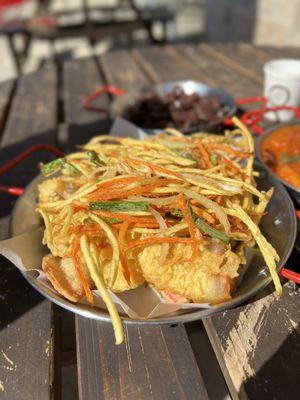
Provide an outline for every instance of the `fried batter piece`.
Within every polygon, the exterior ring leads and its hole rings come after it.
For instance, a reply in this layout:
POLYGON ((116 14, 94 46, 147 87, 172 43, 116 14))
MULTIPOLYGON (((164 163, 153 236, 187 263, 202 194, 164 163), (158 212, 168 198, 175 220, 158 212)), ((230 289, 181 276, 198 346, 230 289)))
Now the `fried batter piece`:
POLYGON ((234 285, 233 279, 238 276, 237 272, 241 261, 237 255, 229 250, 225 250, 220 255, 220 251, 214 252, 207 246, 200 252, 197 257, 193 257, 192 247, 181 244, 174 244, 170 246, 169 256, 163 265, 160 262, 160 245, 155 245, 149 246, 141 251, 138 257, 145 280, 151 284, 157 289, 166 291, 182 296, 191 301, 202 303, 219 303, 231 298, 231 290, 234 285))
MULTIPOLYGON (((61 294, 69 300, 73 302, 78 302, 85 294, 73 262, 71 258, 62 259, 58 257, 53 256, 51 253, 43 257, 42 268, 45 273, 55 289, 61 294)), ((83 272, 91 288, 93 285, 90 275, 87 269, 83 265, 83 272)))
MULTIPOLYGON (((128 258, 128 265, 130 273, 130 285, 126 280, 123 274, 123 268, 120 262, 119 265, 117 277, 113 287, 111 289, 115 292, 121 292, 135 288, 143 283, 144 283, 144 278, 137 258, 128 258)), ((112 250, 111 246, 105 246, 99 250, 99 262, 102 268, 103 273, 105 281, 108 282, 110 274, 110 263, 112 256, 112 250)))
MULTIPOLYGON (((49 254, 43 257, 42 268, 55 289, 61 294, 72 302, 78 302, 85 294, 74 264, 72 258, 64 258, 56 257, 51 254, 49 254)), ((117 277, 115 282, 111 290, 115 292, 121 292, 135 288, 144 282, 144 279, 137 259, 128 259, 128 265, 130 272, 130 285, 124 277, 121 262, 119 265, 117 277)), ((110 274, 110 263, 112 252, 110 247, 106 246, 99 251, 99 259, 105 282, 108 283, 110 274)), ((86 278, 89 284, 90 288, 94 289, 94 285, 87 267, 82 260, 81 264, 85 278, 86 278)))

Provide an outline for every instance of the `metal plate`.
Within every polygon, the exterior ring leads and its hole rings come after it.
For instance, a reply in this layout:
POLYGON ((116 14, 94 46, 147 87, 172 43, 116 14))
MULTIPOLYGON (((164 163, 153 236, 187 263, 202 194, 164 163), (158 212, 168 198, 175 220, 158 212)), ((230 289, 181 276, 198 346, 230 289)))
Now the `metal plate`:
POLYGON ((273 172, 264 161, 262 158, 261 153, 261 148, 263 144, 263 143, 268 137, 272 133, 280 128, 296 125, 300 126, 300 120, 298 119, 299 120, 294 120, 290 122, 280 123, 275 124, 265 129, 265 133, 259 137, 256 144, 257 144, 256 149, 256 154, 258 158, 264 166, 268 169, 270 173, 286 187, 288 191, 291 195, 294 200, 300 205, 300 189, 298 189, 282 179, 273 172))
MULTIPOLYGON (((189 95, 195 93, 202 97, 211 95, 216 96, 220 99, 220 103, 228 108, 228 112, 221 118, 216 118, 212 121, 207 123, 203 123, 193 127, 185 132, 181 130, 184 133, 190 133, 203 130, 208 131, 212 131, 218 127, 224 120, 232 116, 236 113, 236 105, 232 96, 222 89, 214 88, 207 85, 201 82, 190 80, 184 80, 180 81, 174 81, 161 83, 161 84, 145 86, 139 89, 140 90, 131 91, 116 99, 113 103, 111 111, 112 117, 120 116, 129 120, 130 120, 130 115, 127 109, 133 105, 139 98, 141 94, 150 90, 155 91, 161 96, 163 96, 171 91, 176 87, 182 88, 185 93, 189 95)), ((143 129, 149 132, 154 130, 144 126, 143 129)))
MULTIPOLYGON (((255 168, 260 172, 260 176, 257 180, 259 190, 266 190, 273 186, 275 188, 274 195, 267 208, 267 213, 263 218, 260 226, 263 233, 276 249, 280 257, 280 261, 278 265, 278 271, 285 264, 293 248, 296 236, 296 220, 294 206, 287 192, 281 183, 261 164, 256 163, 255 168)), ((203 318, 243 303, 265 287, 272 281, 268 274, 263 259, 258 251, 254 251, 252 260, 241 282, 231 300, 207 309, 183 311, 165 317, 145 320, 143 319, 134 320, 127 317, 122 317, 124 321, 129 324, 165 324, 185 322, 203 318)), ((11 222, 11 231, 13 235, 21 234, 40 224, 40 220, 38 216, 34 211, 36 207, 37 189, 38 177, 28 186, 23 196, 18 199, 13 212, 11 222), (24 213, 32 215, 29 225, 24 225, 24 213)), ((87 305, 75 304, 55 294, 43 286, 40 282, 36 280, 36 274, 31 272, 25 272, 24 275, 28 282, 47 298, 66 309, 80 315, 97 320, 111 321, 107 311, 99 308, 93 308, 87 305)))

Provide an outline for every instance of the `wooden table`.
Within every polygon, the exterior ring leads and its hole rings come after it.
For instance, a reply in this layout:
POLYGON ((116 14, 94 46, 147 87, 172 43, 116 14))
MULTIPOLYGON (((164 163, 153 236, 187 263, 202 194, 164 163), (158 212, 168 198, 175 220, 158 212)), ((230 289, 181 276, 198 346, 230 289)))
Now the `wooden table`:
MULTIPOLYGON (((46 300, 28 285, 16 268, 0 257, 0 398, 11 400, 77 398, 77 394, 67 397, 65 368, 73 372, 73 379, 78 379, 79 399, 218 399, 224 387, 224 378, 233 399, 289 399, 300 398, 300 353, 299 348, 300 290, 290 283, 285 283, 282 299, 276 300, 272 286, 245 305, 193 324, 144 328, 132 326, 125 326, 126 343, 115 347, 111 324, 94 321, 70 314, 46 300)), ((80 101, 88 94, 107 82, 128 90, 139 85, 186 78, 198 80, 226 89, 235 97, 259 95, 261 91, 263 63, 275 57, 300 56, 300 49, 256 48, 248 44, 226 45, 199 45, 181 44, 176 46, 152 47, 112 52, 97 59, 91 58, 66 62, 61 69, 51 64, 31 75, 23 76, 16 82, 6 82, 0 86, 1 165, 35 142, 55 144, 68 151, 95 134, 106 132, 111 123, 107 115, 83 110, 80 101)), ((1 179, 1 183, 25 186, 37 173, 37 160, 47 161, 49 155, 43 152, 35 155, 1 179)), ((9 219, 15 198, 1 193, 0 235, 2 240, 9 236, 9 219)), ((97 106, 109 108, 112 99, 106 95, 97 100, 97 106)))

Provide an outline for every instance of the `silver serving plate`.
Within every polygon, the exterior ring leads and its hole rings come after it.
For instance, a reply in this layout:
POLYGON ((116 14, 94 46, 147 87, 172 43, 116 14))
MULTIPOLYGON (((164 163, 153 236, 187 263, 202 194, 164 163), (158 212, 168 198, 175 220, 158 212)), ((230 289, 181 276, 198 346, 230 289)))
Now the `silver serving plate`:
POLYGON ((257 144, 256 149, 256 155, 263 165, 264 164, 271 174, 285 186, 292 197, 300 206, 300 189, 297 188, 282 179, 273 172, 264 161, 262 158, 261 154, 261 150, 263 143, 268 137, 271 134, 276 130, 277 130, 282 127, 290 126, 295 125, 299 125, 300 127, 300 120, 292 120, 294 121, 288 122, 275 124, 266 129, 264 134, 259 137, 256 144, 257 144))
MULTIPOLYGON (((262 165, 257 163, 254 168, 260 172, 260 176, 257 180, 259 190, 266 190, 273 186, 275 189, 273 197, 268 206, 267 213, 263 218, 260 226, 263 233, 276 249, 280 257, 278 267, 279 271, 287 260, 293 248, 296 236, 296 222, 294 206, 287 192, 281 183, 262 165)), ((239 305, 243 303, 268 285, 272 281, 261 255, 258 251, 253 251, 251 263, 237 289, 230 300, 207 309, 195 309, 187 311, 182 310, 167 316, 151 319, 131 319, 122 315, 124 322, 130 324, 149 325, 181 323, 200 319, 239 305)), ((35 211, 37 195, 37 183, 42 178, 38 177, 29 184, 23 196, 18 199, 13 212, 11 222, 11 229, 12 235, 18 235, 41 225, 41 221, 35 211)), ((107 309, 93 308, 87 305, 72 303, 49 290, 36 279, 36 272, 22 272, 24 276, 33 287, 50 300, 64 308, 77 314, 100 321, 111 321, 107 309)))
MULTIPOLYGON (((139 98, 141 94, 150 90, 158 93, 158 95, 163 96, 172 91, 176 87, 182 88, 185 93, 189 95, 195 93, 199 94, 200 97, 213 95, 219 98, 221 104, 227 108, 227 113, 222 118, 216 118, 212 121, 200 124, 186 131, 180 130, 184 133, 190 133, 198 131, 212 131, 226 119, 236 114, 236 105, 232 96, 227 92, 222 89, 211 87, 202 82, 190 80, 182 80, 180 81, 175 81, 160 83, 162 84, 144 86, 138 89, 131 91, 120 97, 114 100, 111 111, 112 117, 121 117, 130 120, 130 113, 128 112, 128 108, 134 105, 139 98)), ((149 132, 155 131, 154 130, 145 126, 143 129, 149 132)))

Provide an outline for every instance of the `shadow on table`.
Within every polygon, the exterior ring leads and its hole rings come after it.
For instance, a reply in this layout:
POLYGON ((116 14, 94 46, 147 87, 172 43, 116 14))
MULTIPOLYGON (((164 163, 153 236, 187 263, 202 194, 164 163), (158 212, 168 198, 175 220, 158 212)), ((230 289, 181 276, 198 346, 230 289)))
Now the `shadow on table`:
POLYGON ((39 303, 45 299, 27 283, 18 269, 5 258, 0 255, 0 330, 4 328, 18 318, 34 307, 39 303))
MULTIPOLYGON (((50 131, 37 134, 17 143, 0 148, 0 168, 23 151, 36 144, 45 143, 60 147, 64 151, 68 152, 76 149, 76 145, 85 143, 93 136, 107 133, 111 125, 111 119, 105 118, 94 122, 79 125, 73 124, 67 130, 72 133, 65 132, 65 135, 60 135, 57 140, 55 131, 50 131)), ((48 151, 42 150, 32 154, 11 170, 0 177, 0 184, 11 186, 24 187, 36 176, 40 173, 38 166, 40 162, 46 163, 54 158, 53 154, 48 151)), ((0 192, 0 200, 1 204, 0 211, 0 219, 10 214, 17 198, 13 196, 0 192)), ((0 223, 0 240, 4 239, 1 234, 1 221, 0 223)))
POLYGON ((300 388, 300 331, 299 322, 294 322, 298 324, 278 349, 275 354, 266 361, 258 371, 255 376, 248 379, 245 383, 243 388, 240 392, 240 399, 245 398, 245 391, 248 398, 251 399, 260 398, 265 400, 274 399, 279 400, 294 399, 299 398, 300 388))

